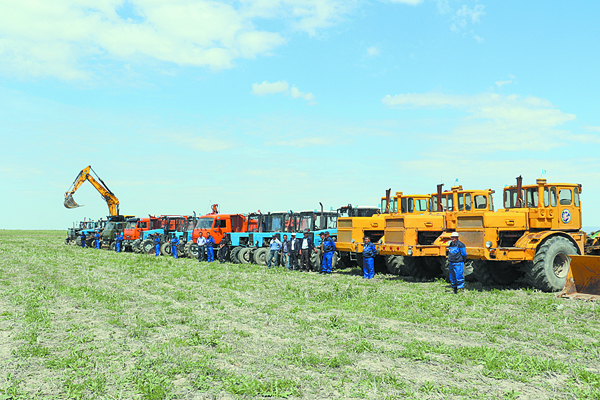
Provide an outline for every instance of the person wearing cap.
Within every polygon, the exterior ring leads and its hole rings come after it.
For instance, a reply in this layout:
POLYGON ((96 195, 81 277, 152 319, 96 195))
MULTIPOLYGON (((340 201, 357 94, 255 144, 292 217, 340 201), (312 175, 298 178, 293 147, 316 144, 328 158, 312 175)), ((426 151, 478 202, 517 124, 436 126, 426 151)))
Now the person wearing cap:
POLYGON ((301 239, 296 239, 296 233, 292 231, 291 238, 289 242, 289 270, 298 270, 298 263, 299 255, 301 254, 300 250, 301 246, 301 239))
POLYGON ((309 230, 305 228, 303 238, 302 238, 300 247, 301 253, 301 270, 305 272, 309 272, 311 264, 310 259, 311 254, 314 249, 314 244, 312 239, 309 235, 309 230))
POLYGON ((177 259, 178 257, 178 250, 179 240, 177 236, 174 236, 172 240, 171 241, 171 250, 173 258, 177 259))
POLYGON ((467 258, 466 248, 464 244, 458 240, 459 236, 459 232, 452 232, 451 237, 451 241, 448 247, 449 278, 449 280, 455 294, 460 290, 464 291, 465 280, 463 274, 464 263, 467 258))
POLYGON ((155 233, 154 236, 154 242, 155 256, 159 256, 160 255, 160 251, 161 239, 158 233, 155 233))
POLYGON ((282 245, 278 238, 276 234, 274 234, 271 241, 270 242, 270 249, 269 256, 267 262, 267 268, 271 268, 272 262, 273 260, 273 267, 277 267, 279 264, 278 256, 281 249, 282 245))
POLYGON ((363 253, 362 251, 363 259, 363 267, 364 279, 370 279, 374 278, 374 258, 377 253, 377 250, 375 246, 370 240, 370 236, 364 236, 363 253))
POLYGON ((330 236, 328 231, 325 231, 325 238, 322 243, 323 245, 323 253, 324 251, 322 262, 321 274, 332 274, 332 269, 333 255, 336 249, 335 241, 330 236))

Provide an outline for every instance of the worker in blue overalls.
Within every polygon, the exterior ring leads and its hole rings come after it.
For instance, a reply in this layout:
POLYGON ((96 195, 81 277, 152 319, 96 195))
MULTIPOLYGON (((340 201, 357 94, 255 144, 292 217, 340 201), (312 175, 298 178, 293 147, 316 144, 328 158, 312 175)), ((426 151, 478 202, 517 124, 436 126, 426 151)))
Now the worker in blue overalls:
POLYGON ((463 275, 464 263, 467 259, 467 254, 465 245, 458 240, 459 234, 458 232, 452 232, 451 237, 451 241, 448 247, 449 277, 450 283, 455 294, 459 291, 464 291, 465 280, 463 275))
POLYGON ((175 236, 171 241, 171 249, 173 258, 177 259, 178 257, 178 249, 179 241, 178 237, 175 236))
POLYGON ((82 230, 81 235, 81 244, 82 248, 85 248, 85 244, 86 236, 84 232, 82 230))
POLYGON ((363 254, 363 269, 364 279, 370 279, 374 278, 374 257, 377 253, 377 250, 374 244, 370 241, 370 237, 365 236, 364 240, 363 249, 362 256, 363 254))
POLYGON ((207 261, 209 262, 213 262, 214 260, 214 255, 213 246, 215 245, 215 241, 213 237, 211 235, 209 231, 207 234, 206 244, 207 256, 207 261))
POLYGON ((121 252, 123 237, 122 233, 119 233, 117 232, 115 240, 115 251, 117 252, 121 252))
POLYGON ((94 237, 94 249, 100 249, 100 235, 98 231, 96 229, 94 237))
POLYGON ((160 254, 160 247, 161 241, 160 237, 158 233, 155 233, 154 244, 155 252, 155 256, 159 256, 160 254))
POLYGON ((331 274, 332 268, 333 255, 336 249, 335 241, 329 236, 329 232, 327 230, 325 233, 325 238, 323 242, 323 249, 324 253, 322 261, 322 269, 319 274, 331 274))

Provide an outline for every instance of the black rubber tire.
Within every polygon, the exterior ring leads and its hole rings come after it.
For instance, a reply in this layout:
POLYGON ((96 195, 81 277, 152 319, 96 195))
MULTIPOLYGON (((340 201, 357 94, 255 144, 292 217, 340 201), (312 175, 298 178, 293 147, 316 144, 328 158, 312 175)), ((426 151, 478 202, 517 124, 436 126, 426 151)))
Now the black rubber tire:
POLYGON ((143 254, 153 254, 154 252, 154 240, 149 238, 142 241, 141 246, 141 251, 139 251, 143 254))
POLYGON ((321 271, 321 268, 322 254, 320 250, 317 252, 312 251, 310 258, 310 269, 308 270, 317 271, 321 271))
POLYGON ((339 270, 340 269, 345 269, 349 265, 346 256, 341 253, 337 251, 336 250, 334 257, 334 267, 339 270))
MULTIPOLYGON (((480 260, 468 260, 464 263, 463 274, 465 281, 472 282, 478 281, 474 273, 474 265, 480 260)), ((449 283, 449 264, 447 258, 441 265, 442 275, 445 280, 449 283)))
POLYGON ((253 260, 255 264, 260 265, 267 265, 267 258, 269 253, 269 249, 267 248, 259 248, 254 252, 253 256, 253 260))
POLYGON ((252 248, 240 248, 240 250, 237 255, 238 259, 239 264, 249 264, 253 262, 252 252, 252 248))
POLYGON ((479 282, 480 282, 484 285, 490 286, 495 285, 501 285, 503 286, 512 284, 515 280, 519 278, 521 274, 519 268, 515 265, 509 262, 495 261, 473 260, 473 274, 479 282))
POLYGON ((178 258, 186 258, 187 256, 187 254, 185 250, 186 243, 184 243, 180 241, 179 245, 177 246, 178 252, 178 258))
POLYGON ((432 260, 440 257, 416 257, 404 256, 404 265, 409 276, 417 278, 423 278, 430 279, 442 275, 442 263, 438 260, 432 260))
POLYGON ((142 249, 141 246, 142 239, 136 239, 132 244, 132 248, 133 252, 138 253, 140 253, 142 249))
POLYGON ((109 244, 109 249, 112 251, 116 251, 116 243, 117 242, 113 241, 109 244))
POLYGON ((402 256, 392 255, 385 255, 384 258, 387 270, 389 274, 396 275, 401 275, 401 266, 403 263, 402 256))
POLYGON ((90 238, 86 238, 85 245, 86 243, 86 247, 93 248, 94 240, 94 238, 92 237, 90 238))
POLYGON ((199 246, 196 243, 192 242, 187 242, 185 246, 185 252, 188 258, 191 258, 198 259, 199 246))
POLYGON ((165 242, 167 243, 162 243, 160 247, 160 254, 164 256, 172 256, 171 250, 171 246, 169 242, 165 242))
POLYGON ((240 262, 238 258, 238 255, 240 251, 242 248, 238 246, 231 249, 231 250, 229 254, 230 263, 231 262, 235 264, 239 264, 240 262))
POLYGON ((539 245, 536 251, 533 261, 525 267, 525 275, 528 283, 536 288, 546 292, 552 292, 562 290, 564 286, 570 263, 569 255, 574 255, 578 254, 577 247, 567 238, 560 236, 552 236, 539 245))
POLYGON ((77 247, 81 247, 81 238, 79 235, 75 240, 74 242, 77 247))

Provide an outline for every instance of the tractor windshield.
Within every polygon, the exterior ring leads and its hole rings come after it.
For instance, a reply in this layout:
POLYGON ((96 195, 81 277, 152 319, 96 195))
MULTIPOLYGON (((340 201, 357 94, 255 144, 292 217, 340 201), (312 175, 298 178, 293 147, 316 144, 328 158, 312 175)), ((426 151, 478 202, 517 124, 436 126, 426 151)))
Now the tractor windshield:
POLYGON ((110 230, 114 229, 115 225, 115 223, 113 222, 108 222, 105 228, 103 229, 110 230))
POLYGON ((353 216, 358 217, 369 217, 379 212, 379 208, 356 208, 354 209, 353 210, 353 216))
POLYGON ((302 214, 299 219, 298 221, 298 225, 297 227, 298 231, 302 231, 306 229, 310 230, 314 230, 313 225, 313 214, 302 214))
POLYGON ((197 223, 196 228, 199 229, 208 229, 212 228, 214 218, 200 218, 197 223))
POLYGON ((282 231, 285 223, 285 215, 283 214, 270 214, 266 219, 266 231, 271 232, 277 232, 282 231))
POLYGON ((126 226, 125 229, 135 229, 137 225, 138 221, 129 221, 126 226))

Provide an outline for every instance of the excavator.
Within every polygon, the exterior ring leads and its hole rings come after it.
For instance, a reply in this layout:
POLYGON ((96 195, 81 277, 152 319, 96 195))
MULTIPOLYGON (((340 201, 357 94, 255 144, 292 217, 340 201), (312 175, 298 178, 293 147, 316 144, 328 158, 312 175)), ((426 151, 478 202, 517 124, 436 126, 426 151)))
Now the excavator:
POLYGON ((109 210, 111 216, 119 216, 119 201, 112 191, 107 186, 91 167, 89 166, 80 171, 80 172, 73 183, 71 188, 65 193, 64 206, 70 209, 79 207, 82 205, 77 204, 73 198, 73 195, 82 184, 87 180, 95 187, 107 203, 109 210), (95 179, 90 173, 91 171, 96 177, 95 179))

